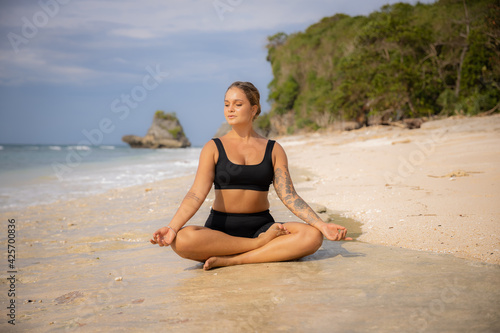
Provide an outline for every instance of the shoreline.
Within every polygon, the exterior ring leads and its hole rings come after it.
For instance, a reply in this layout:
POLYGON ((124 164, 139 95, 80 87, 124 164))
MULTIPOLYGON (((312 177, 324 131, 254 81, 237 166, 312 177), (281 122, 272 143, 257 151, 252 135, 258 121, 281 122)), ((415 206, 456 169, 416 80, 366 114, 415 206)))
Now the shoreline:
POLYGON ((95 195, 103 193, 110 189, 127 187, 177 177, 195 172, 200 149, 194 148, 183 150, 176 150, 168 149, 155 151, 151 150, 133 150, 129 147, 112 149, 103 149, 96 147, 79 150, 69 149, 73 146, 62 147, 62 149, 54 150, 41 146, 33 146, 38 149, 32 149, 27 146, 22 146, 18 149, 10 147, 1 155, 2 161, 0 167, 4 167, 0 173, 0 211, 19 211, 31 205, 38 205, 49 204, 58 200, 64 200, 95 195))

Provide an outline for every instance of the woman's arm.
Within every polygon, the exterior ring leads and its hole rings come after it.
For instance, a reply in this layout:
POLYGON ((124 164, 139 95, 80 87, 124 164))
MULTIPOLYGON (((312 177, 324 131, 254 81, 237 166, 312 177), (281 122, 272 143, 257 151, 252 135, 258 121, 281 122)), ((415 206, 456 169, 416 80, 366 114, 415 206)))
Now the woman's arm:
POLYGON ((161 228, 154 233, 151 243, 160 245, 161 246, 170 245, 175 237, 177 232, 181 229, 198 210, 204 201, 210 190, 214 180, 215 160, 214 152, 217 150, 215 144, 211 139, 203 148, 200 154, 199 164, 193 185, 185 196, 180 206, 167 227, 161 228))
POLYGON ((350 239, 345 237, 347 231, 345 227, 330 223, 325 223, 303 199, 296 192, 292 182, 288 168, 288 162, 286 154, 283 148, 277 143, 276 143, 273 150, 274 164, 274 180, 273 182, 275 190, 278 196, 288 209, 298 217, 307 223, 321 231, 327 239, 334 240, 350 239))

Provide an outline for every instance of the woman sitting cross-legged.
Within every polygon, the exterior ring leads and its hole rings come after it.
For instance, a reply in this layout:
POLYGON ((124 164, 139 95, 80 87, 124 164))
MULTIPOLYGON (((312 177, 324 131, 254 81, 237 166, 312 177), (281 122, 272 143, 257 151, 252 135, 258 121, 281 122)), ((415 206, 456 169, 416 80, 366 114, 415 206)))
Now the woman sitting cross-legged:
POLYGON ((330 240, 352 240, 346 237, 347 230, 343 226, 323 222, 302 198, 295 191, 288 169, 287 157, 281 145, 258 134, 253 130, 253 122, 260 112, 260 94, 253 84, 239 81, 232 84, 225 93, 224 110, 225 117, 232 130, 220 138, 209 141, 201 151, 198 168, 194 182, 168 226, 161 228, 154 233, 151 243, 166 246, 170 245, 177 254, 184 258, 204 262, 204 269, 241 264, 284 261, 296 259, 312 254, 322 246, 323 236, 330 240), (272 182, 280 199, 294 214, 305 222, 276 223, 269 212, 268 190, 272 182), (215 190, 215 198, 212 209, 204 227, 198 226, 184 226, 198 210, 211 189, 213 183, 215 190))

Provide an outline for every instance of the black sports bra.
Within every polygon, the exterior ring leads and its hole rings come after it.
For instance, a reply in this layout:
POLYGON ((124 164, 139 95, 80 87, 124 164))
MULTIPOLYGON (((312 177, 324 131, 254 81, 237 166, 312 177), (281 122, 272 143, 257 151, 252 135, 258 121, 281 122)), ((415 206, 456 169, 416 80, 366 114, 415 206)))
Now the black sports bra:
POLYGON ((258 164, 252 165, 241 165, 232 163, 228 158, 222 143, 218 138, 212 139, 216 144, 219 154, 218 160, 215 167, 214 185, 215 189, 245 189, 259 191, 269 191, 269 188, 274 176, 274 170, 272 160, 272 152, 275 141, 271 140, 268 140, 264 157, 262 161, 258 164))

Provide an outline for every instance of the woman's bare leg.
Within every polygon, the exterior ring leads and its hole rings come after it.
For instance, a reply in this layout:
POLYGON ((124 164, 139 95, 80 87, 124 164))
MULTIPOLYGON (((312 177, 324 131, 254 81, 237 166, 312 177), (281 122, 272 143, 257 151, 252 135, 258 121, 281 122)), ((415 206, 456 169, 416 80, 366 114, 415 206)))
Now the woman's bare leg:
POLYGON ((204 261, 213 256, 223 256, 232 255, 253 250, 263 246, 279 236, 285 235, 289 233, 285 226, 276 222, 264 233, 255 238, 235 237, 219 231, 197 226, 187 226, 179 231, 171 246, 177 254, 184 258, 200 261, 204 261))
POLYGON ((320 248, 323 240, 323 235, 315 228, 309 225, 302 223, 295 223, 285 223, 285 227, 291 233, 274 239, 263 246, 250 251, 239 254, 228 256, 214 256, 208 259, 204 265, 204 269, 207 270, 216 267, 253 263, 273 262, 297 259, 314 253, 320 248))

